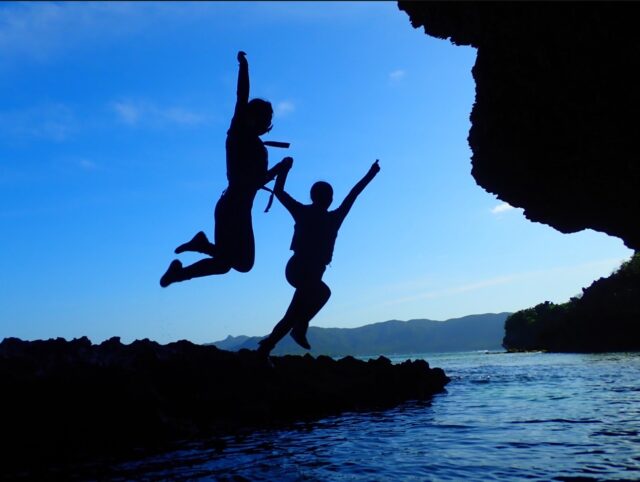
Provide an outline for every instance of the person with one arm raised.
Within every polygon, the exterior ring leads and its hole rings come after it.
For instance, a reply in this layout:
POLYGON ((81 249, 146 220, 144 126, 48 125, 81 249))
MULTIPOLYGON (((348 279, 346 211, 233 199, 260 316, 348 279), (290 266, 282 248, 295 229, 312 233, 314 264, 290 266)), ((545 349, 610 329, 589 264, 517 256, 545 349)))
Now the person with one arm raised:
POLYGON ((259 137, 272 129, 273 108, 270 102, 257 98, 249 101, 249 71, 245 52, 240 51, 237 56, 239 64, 236 105, 226 140, 226 166, 228 186, 216 204, 214 214, 214 243, 211 243, 203 231, 198 232, 193 238, 175 249, 176 254, 188 251, 201 253, 209 256, 185 267, 178 259, 173 260, 160 280, 160 286, 166 287, 173 283, 188 280, 193 278, 227 273, 232 269, 243 273, 252 270, 255 258, 255 245, 251 212, 256 194, 265 184, 274 178, 283 166, 282 161, 269 170, 266 145, 281 147, 288 147, 288 143, 264 142, 259 137))

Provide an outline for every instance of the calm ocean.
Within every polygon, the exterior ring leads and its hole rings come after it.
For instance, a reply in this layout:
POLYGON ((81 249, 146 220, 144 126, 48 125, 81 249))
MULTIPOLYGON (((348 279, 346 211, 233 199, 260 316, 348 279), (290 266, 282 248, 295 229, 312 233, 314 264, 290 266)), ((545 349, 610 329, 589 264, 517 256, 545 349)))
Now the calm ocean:
MULTIPOLYGON (((528 353, 519 354, 465 352, 414 355, 409 358, 424 358, 433 366, 440 366, 452 379, 445 392, 436 396, 428 403, 409 403, 384 412, 351 413, 277 431, 267 431, 227 439, 228 446, 220 452, 204 444, 195 444, 185 449, 111 467, 114 480, 271 480, 275 481, 470 480, 640 480, 640 353, 622 353, 593 355, 528 353)), ((397 363, 408 357, 396 356, 391 359, 397 363)))

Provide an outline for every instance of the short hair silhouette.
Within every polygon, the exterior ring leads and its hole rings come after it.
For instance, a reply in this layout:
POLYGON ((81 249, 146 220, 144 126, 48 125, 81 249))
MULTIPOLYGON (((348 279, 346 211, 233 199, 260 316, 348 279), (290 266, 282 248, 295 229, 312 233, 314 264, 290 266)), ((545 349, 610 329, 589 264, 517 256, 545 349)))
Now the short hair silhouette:
POLYGON ((324 181, 318 181, 312 185, 310 192, 310 197, 314 205, 315 204, 327 208, 330 206, 333 200, 333 190, 332 186, 328 183, 324 181))
POLYGON ((330 298, 331 289, 321 280, 327 265, 331 262, 335 243, 339 228, 358 196, 379 171, 378 160, 373 164, 365 176, 354 186, 338 208, 332 211, 327 210, 333 199, 333 190, 330 184, 324 181, 316 182, 310 190, 312 205, 304 205, 294 199, 284 191, 287 174, 293 162, 292 158, 284 158, 283 163, 287 161, 277 178, 274 193, 296 221, 290 249, 295 252, 286 265, 285 274, 287 281, 296 289, 290 304, 282 319, 278 322, 270 334, 259 342, 258 353, 266 357, 287 333, 301 346, 306 349, 311 348, 306 336, 310 320, 317 314, 330 298))

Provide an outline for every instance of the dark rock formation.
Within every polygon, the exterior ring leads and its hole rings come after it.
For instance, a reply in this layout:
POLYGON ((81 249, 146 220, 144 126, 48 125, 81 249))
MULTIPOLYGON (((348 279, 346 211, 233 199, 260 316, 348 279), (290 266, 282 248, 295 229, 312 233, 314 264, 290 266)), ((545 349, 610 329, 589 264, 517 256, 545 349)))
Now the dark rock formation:
POLYGON ((67 342, 63 339, 28 342, 9 337, 0 344, 0 421, 4 470, 11 466, 72 462, 93 457, 126 453, 133 448, 153 448, 178 439, 215 436, 242 429, 316 418, 345 411, 391 407, 409 399, 425 399, 442 390, 449 380, 440 368, 431 368, 425 361, 409 361, 395 366, 384 357, 366 362, 347 357, 337 361, 328 357, 294 356, 272 357, 272 366, 249 350, 233 353, 184 341, 162 345, 145 339, 125 346, 116 337, 95 346, 86 337, 67 342))
POLYGON ((468 138, 472 153, 472 174, 480 186, 512 205, 524 208, 527 219, 547 224, 564 233, 590 228, 619 237, 632 249, 640 250, 640 224, 637 220, 640 206, 640 164, 638 150, 640 107, 640 39, 637 28, 636 4, 620 2, 403 2, 398 7, 407 12, 414 27, 424 27, 427 34, 477 48, 477 60, 472 72, 476 83, 476 99, 471 116, 472 126, 468 138))
POLYGON ((622 265, 617 272, 606 278, 600 278, 584 289, 581 296, 573 298, 567 303, 557 305, 547 301, 534 307, 514 313, 506 321, 503 345, 508 351, 540 350, 560 352, 597 352, 620 351, 640 351, 640 253, 636 253, 632 259, 622 265))

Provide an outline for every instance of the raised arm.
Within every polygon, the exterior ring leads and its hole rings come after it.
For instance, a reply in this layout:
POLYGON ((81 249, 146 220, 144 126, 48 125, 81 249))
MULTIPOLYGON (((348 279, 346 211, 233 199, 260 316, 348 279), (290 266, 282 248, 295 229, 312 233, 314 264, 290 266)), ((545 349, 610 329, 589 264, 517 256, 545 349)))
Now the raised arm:
POLYGON ((292 166, 294 160, 290 157, 285 157, 274 169, 278 168, 278 171, 273 192, 278 199, 291 214, 295 218, 301 204, 284 191, 284 188, 289 171, 292 166))
POLYGON ((376 160, 362 179, 354 186, 338 208, 335 211, 344 219, 348 213, 359 195, 380 170, 379 161, 376 160))
POLYGON ((237 85, 237 97, 233 120, 235 120, 241 113, 247 105, 249 98, 249 87, 250 89, 249 81, 248 62, 246 58, 246 53, 242 51, 238 51, 237 58, 239 63, 239 67, 237 85))

